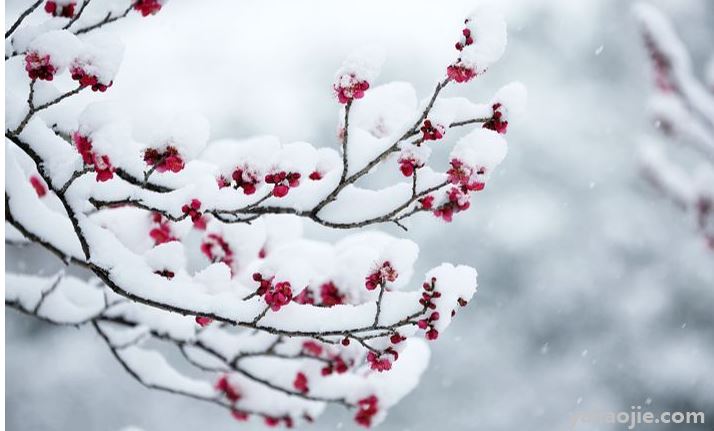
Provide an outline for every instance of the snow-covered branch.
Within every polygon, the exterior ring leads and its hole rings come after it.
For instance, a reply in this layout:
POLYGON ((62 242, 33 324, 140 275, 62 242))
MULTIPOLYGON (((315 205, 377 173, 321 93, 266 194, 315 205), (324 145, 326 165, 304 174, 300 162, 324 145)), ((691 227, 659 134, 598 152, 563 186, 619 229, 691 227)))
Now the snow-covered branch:
POLYGON ((425 368, 428 353, 422 340, 398 340, 399 347, 391 353, 403 357, 390 373, 376 375, 363 372, 371 363, 364 361, 374 349, 362 337, 354 336, 355 343, 321 341, 299 337, 290 338, 217 324, 206 327, 198 326, 180 316, 131 302, 102 287, 100 282, 87 282, 71 276, 39 277, 7 274, 6 306, 57 325, 93 325, 122 367, 144 386, 213 403, 229 410, 237 420, 260 417, 267 423, 281 422, 286 425, 315 419, 328 403, 341 405, 363 416, 362 401, 378 394, 380 413, 408 392, 425 368), (188 365, 202 372, 200 378, 188 377, 178 371, 159 350, 150 350, 144 347, 151 340, 171 345, 181 353, 188 365), (401 380, 406 378, 413 382, 404 387, 401 380))
POLYGON ((341 108, 336 150, 301 142, 285 144, 270 136, 209 142, 208 121, 182 113, 156 122, 151 136, 136 136, 124 114, 108 103, 89 104, 80 116, 60 115, 63 102, 82 91, 108 92, 120 65, 123 46, 105 33, 92 31, 137 11, 146 16, 159 12, 162 0, 113 1, 107 11, 88 0, 47 0, 43 9, 53 17, 41 25, 21 27, 23 16, 7 33, 12 54, 6 60, 7 85, 6 160, 6 221, 14 233, 49 250, 64 262, 89 270, 94 282, 61 275, 51 278, 10 275, 5 305, 57 325, 93 325, 120 364, 142 385, 224 406, 239 420, 260 416, 271 426, 316 418, 329 403, 354 409, 356 422, 367 427, 383 418, 386 410, 415 386, 428 361, 428 351, 418 334, 435 341, 476 292, 476 271, 469 267, 444 263, 427 272, 415 288, 409 289, 419 248, 414 242, 371 231, 352 234, 333 244, 302 238, 303 221, 334 229, 352 229, 391 222, 406 230, 405 219, 427 212, 447 222, 470 206, 470 199, 482 190, 507 153, 507 127, 525 107, 525 89, 519 82, 502 87, 486 105, 458 97, 442 97, 442 90, 482 75, 502 54, 507 40, 503 17, 484 5, 466 20, 456 45, 456 57, 430 95, 419 103, 414 89, 404 82, 374 86, 381 61, 374 55, 351 55, 338 71, 332 89, 341 108), (211 376, 205 381, 184 376, 158 351, 146 350, 146 340, 162 341, 178 348, 187 365, 211 376), (428 163, 432 145, 447 145, 449 133, 458 128, 471 128, 453 145, 447 167, 428 163), (393 171, 399 179, 374 190, 361 184, 379 171, 393 171))
POLYGON ((641 152, 642 170, 645 178, 661 192, 688 213, 693 215, 699 230, 710 247, 714 249, 714 88, 700 82, 692 70, 689 54, 667 18, 653 6, 646 4, 637 4, 633 10, 641 28, 645 45, 652 61, 655 91, 650 103, 650 112, 660 132, 676 146, 666 151, 652 144, 645 145, 641 152), (681 148, 681 143, 692 150, 681 148))

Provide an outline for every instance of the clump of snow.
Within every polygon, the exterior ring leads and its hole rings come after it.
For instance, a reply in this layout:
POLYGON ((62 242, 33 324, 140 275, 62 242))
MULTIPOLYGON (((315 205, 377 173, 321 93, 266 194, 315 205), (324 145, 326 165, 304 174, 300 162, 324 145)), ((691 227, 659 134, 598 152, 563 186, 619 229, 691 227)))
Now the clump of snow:
POLYGON ((517 118, 519 115, 523 114, 526 108, 527 98, 527 89, 521 82, 513 82, 504 86, 498 90, 492 100, 492 105, 500 104, 502 108, 501 111, 503 115, 502 119, 506 121, 510 121, 517 118))
POLYGON ((142 382, 148 385, 175 391, 175 392, 189 394, 201 398, 213 398, 215 394, 212 384, 208 382, 195 379, 185 376, 172 367, 164 357, 157 351, 143 349, 135 346, 132 346, 120 349, 116 352, 131 370, 138 375, 142 382))
POLYGON ((336 73, 336 85, 340 86, 342 85, 347 86, 351 85, 350 77, 360 81, 373 82, 379 74, 385 58, 385 54, 383 50, 378 47, 372 46, 366 46, 358 49, 352 52, 345 60, 336 73))
MULTIPOLYGON (((414 117, 417 105, 417 97, 415 89, 411 84, 404 82, 391 82, 371 89, 360 102, 351 106, 350 119, 350 129, 357 127, 368 132, 376 138, 388 137, 400 132, 404 125, 414 117)), ((344 112, 340 112, 340 128, 344 127, 344 112)))
POLYGON ((442 294, 440 297, 431 300, 436 306, 435 311, 439 312, 440 318, 432 322, 430 324, 440 332, 446 329, 453 319, 452 310, 458 310, 461 301, 469 302, 477 290, 477 274, 476 270, 470 267, 462 265, 455 266, 447 263, 445 263, 429 271, 426 275, 426 280, 435 279, 435 290, 442 294))
POLYGON ((491 107, 484 104, 476 104, 463 97, 448 97, 437 99, 428 117, 433 125, 443 127, 446 133, 449 125, 454 122, 466 121, 470 120, 488 118, 491 114, 491 107))
POLYGON ((365 289, 365 278, 387 261, 396 271, 398 275, 394 282, 389 283, 389 289, 400 289, 407 286, 413 273, 413 266, 418 256, 419 248, 415 242, 404 239, 398 239, 380 232, 366 232, 348 236, 335 244, 337 260, 336 283, 351 293, 353 298, 362 298, 361 301, 372 299, 374 295, 365 289))
POLYGON ((417 386, 422 374, 426 370, 430 357, 430 351, 426 342, 419 339, 410 339, 403 343, 405 344, 401 352, 399 360, 394 362, 392 369, 386 373, 371 373, 367 378, 368 383, 375 389, 381 404, 384 408, 388 408, 396 404, 417 386))
POLYGON ((492 4, 485 2, 470 14, 467 20, 466 25, 470 32, 473 43, 464 47, 460 54, 459 64, 475 71, 477 75, 484 73, 491 65, 500 59, 506 49, 507 39, 506 24, 503 16, 499 10, 492 4))
POLYGON ((108 33, 98 32, 100 33, 93 33, 83 39, 84 45, 71 65, 79 67, 89 75, 96 76, 101 84, 108 85, 113 81, 117 73, 123 57, 124 46, 118 38, 108 33))
POLYGON ((493 171, 504 159, 507 153, 507 142, 501 135, 496 132, 489 129, 478 128, 474 130, 466 136, 462 137, 454 147, 451 153, 451 159, 456 159, 470 167, 478 169, 485 168, 487 174, 493 171))
POLYGON ((227 265, 221 262, 217 262, 210 265, 200 271, 194 275, 194 281, 203 285, 205 291, 212 293, 221 292, 230 289, 231 283, 231 268, 227 265))
MULTIPOLYGON (((418 146, 414 145, 409 142, 402 142, 399 146, 400 151, 399 153, 398 162, 401 166, 410 165, 416 167, 422 167, 426 165, 428 161, 432 151, 430 147, 426 145, 422 145, 418 146)), ((402 169, 402 171, 405 176, 410 176, 408 170, 402 169)))
POLYGON ((111 102, 95 102, 87 106, 82 112, 79 117, 79 127, 78 131, 83 135, 88 136, 94 131, 116 122, 122 122, 126 123, 125 117, 120 110, 117 105, 111 102))
POLYGON ((175 272, 186 267, 186 256, 183 243, 177 241, 171 241, 166 243, 160 244, 149 250, 144 255, 149 266, 156 271, 168 270, 175 272))
POLYGON ((18 28, 12 35, 12 47, 14 52, 21 53, 28 51, 31 43, 39 36, 55 30, 59 31, 66 24, 66 20, 58 17, 53 17, 37 25, 30 25, 18 28))
POLYGON ((82 51, 83 45, 79 38, 67 30, 56 30, 40 34, 29 43, 28 50, 37 53, 41 56, 49 55, 51 64, 59 71, 65 69, 70 66, 73 61, 82 51))
POLYGON ((210 128, 208 121, 206 118, 196 113, 183 112, 177 114, 163 122, 158 124, 154 130, 156 134, 150 141, 153 148, 163 148, 169 145, 178 149, 180 154, 189 159, 197 157, 205 148, 209 138, 210 128))
POLYGON ((131 124, 123 113, 118 109, 117 105, 111 102, 99 102, 88 105, 79 116, 77 134, 90 139, 93 152, 109 156, 112 165, 121 165, 128 164, 133 160, 137 159, 140 149, 139 145, 131 137, 131 124))

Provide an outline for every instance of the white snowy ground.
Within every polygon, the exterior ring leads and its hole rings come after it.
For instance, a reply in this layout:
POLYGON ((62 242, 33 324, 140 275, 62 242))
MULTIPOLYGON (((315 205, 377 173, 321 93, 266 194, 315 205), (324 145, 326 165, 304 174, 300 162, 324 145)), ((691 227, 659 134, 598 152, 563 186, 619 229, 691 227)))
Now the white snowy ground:
MULTIPOLYGON (((510 154, 484 193, 474 199, 474 208, 447 226, 426 217, 415 221, 410 236, 422 245, 421 263, 425 268, 446 261, 475 265, 480 275, 480 293, 475 305, 459 315, 449 333, 434 346, 431 366, 418 389, 392 410, 381 430, 542 430, 569 429, 572 413, 600 409, 628 411, 631 405, 647 405, 650 410, 702 410, 714 421, 714 313, 714 254, 706 251, 689 221, 636 177, 636 142, 649 128, 644 113, 647 91, 646 59, 624 0, 511 0, 505 5, 509 21, 509 44, 504 59, 485 75, 459 90, 459 94, 484 100, 504 83, 518 79, 529 87, 529 111, 524 120, 509 127, 510 154)), ((452 45, 472 1, 429 2, 421 1, 306 2, 213 0, 209 1, 172 0, 158 16, 144 20, 136 18, 116 27, 127 46, 125 59, 114 86, 104 95, 140 111, 183 105, 197 110, 210 118, 213 138, 271 133, 286 141, 306 140, 319 145, 336 145, 337 104, 331 98, 330 83, 340 62, 351 49, 368 42, 387 47, 387 60, 380 81, 405 80, 413 82, 422 96, 429 91, 453 53, 452 45)), ((11 430, 117 430, 132 424, 149 431, 251 429, 215 407, 144 389, 129 378, 91 331, 49 327, 7 311, 7 428, 11 430)), ((707 59, 714 22, 714 8, 705 0, 659 1, 671 15, 700 65, 707 59)), ((352 429, 351 417, 334 408, 313 429, 352 429)), ((32 267, 51 272, 52 258, 32 250, 12 253, 7 268, 17 268, 17 256, 33 258, 32 267)), ((333 239, 337 234, 314 228, 309 233, 333 239)), ((21 1, 5 2, 10 16, 21 1)), ((446 158, 446 152, 435 151, 434 160, 446 158)))

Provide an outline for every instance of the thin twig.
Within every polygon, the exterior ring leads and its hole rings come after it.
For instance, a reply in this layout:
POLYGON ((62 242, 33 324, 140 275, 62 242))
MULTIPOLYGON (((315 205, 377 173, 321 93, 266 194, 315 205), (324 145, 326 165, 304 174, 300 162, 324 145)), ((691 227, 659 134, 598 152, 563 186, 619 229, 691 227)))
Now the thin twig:
POLYGON ((78 29, 74 33, 78 35, 86 33, 92 31, 101 27, 109 23, 111 23, 126 17, 129 13, 134 7, 137 2, 132 2, 126 10, 121 14, 114 16, 110 12, 106 15, 104 19, 96 23, 83 28, 78 29))
POLYGON ((70 20, 63 28, 65 30, 69 29, 81 16, 87 6, 92 0, 83 0, 82 5, 79 10, 70 20))
POLYGON ((35 9, 40 6, 44 0, 38 0, 34 3, 22 13, 5 34, 5 39, 8 39, 19 26, 25 18, 31 14, 35 9))
POLYGON ((349 117, 350 111, 352 104, 352 100, 348 100, 345 106, 344 124, 344 128, 342 140, 342 148, 343 168, 341 176, 340 183, 344 183, 347 177, 349 168, 348 153, 349 126, 349 117))

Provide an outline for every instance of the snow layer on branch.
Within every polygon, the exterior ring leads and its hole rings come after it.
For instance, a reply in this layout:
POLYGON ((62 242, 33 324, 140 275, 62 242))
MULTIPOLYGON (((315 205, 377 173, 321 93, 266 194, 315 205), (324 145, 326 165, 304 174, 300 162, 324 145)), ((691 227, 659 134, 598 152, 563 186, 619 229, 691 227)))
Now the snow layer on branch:
MULTIPOLYGON (((371 373, 366 379, 369 386, 374 388, 379 399, 380 405, 386 409, 396 404, 416 387, 428 365, 430 357, 430 351, 426 342, 422 340, 412 338, 405 341, 406 345, 404 349, 400 354, 399 360, 394 362, 392 368, 389 372, 379 373, 371 373)), ((384 419, 384 417, 378 418, 378 421, 384 419)))
POLYGON ((243 140, 224 139, 211 142, 201 155, 201 159, 216 165, 222 173, 230 177, 230 175, 235 167, 246 163, 258 170, 258 174, 263 174, 267 167, 271 162, 274 154, 278 152, 281 146, 279 140, 273 136, 258 136, 243 140))
POLYGON ((459 299, 469 302, 477 290, 477 273, 475 269, 464 265, 455 266, 447 263, 444 263, 439 266, 431 270, 427 273, 425 279, 430 280, 436 277, 436 290, 441 293, 441 296, 432 300, 436 305, 436 310, 440 315, 439 319, 431 324, 441 332, 448 327, 452 320, 452 310, 458 309, 459 299))
POLYGON ((101 102, 88 105, 82 112, 79 118, 78 131, 81 135, 91 138, 92 150, 101 155, 109 156, 113 164, 122 165, 130 165, 132 160, 139 154, 139 145, 131 139, 131 125, 127 118, 118 110, 116 105, 110 102, 101 102))
POLYGON ((90 216, 91 220, 95 223, 112 231, 125 246, 134 252, 138 253, 142 253, 150 249, 155 244, 149 235, 152 224, 150 215, 145 211, 140 209, 128 207, 121 207, 98 211, 90 216))
POLYGON ((191 340, 195 338, 197 326, 192 318, 169 312, 129 301, 127 301, 114 305, 104 312, 105 316, 111 318, 122 318, 129 322, 134 322, 147 328, 161 336, 165 335, 175 340, 191 340))
POLYGON ((55 30, 41 34, 32 40, 28 47, 29 51, 36 52, 42 56, 49 55, 51 64, 60 71, 70 66, 73 61, 82 51, 82 42, 73 34, 66 30, 55 30))
POLYGON ((276 391, 262 384, 249 379, 239 374, 234 373, 229 375, 228 379, 232 387, 237 388, 242 395, 241 399, 237 402, 235 407, 239 410, 255 411, 259 411, 274 417, 280 417, 287 416, 299 418, 306 414, 314 418, 320 416, 326 407, 325 403, 307 400, 276 391))
POLYGON ((366 232, 348 236, 335 244, 338 260, 339 285, 344 285, 353 291, 365 294, 365 277, 385 262, 389 262, 398 273, 397 279, 388 285, 390 289, 401 289, 407 286, 413 274, 413 268, 419 253, 418 245, 410 240, 396 238, 380 232, 366 232))
POLYGON ((349 165, 348 170, 348 175, 353 174, 361 169, 380 154, 389 148, 393 144, 393 140, 388 137, 378 138, 368 131, 360 128, 354 128, 350 127, 349 134, 349 146, 347 152, 347 156, 349 165))
POLYGON ((104 297, 101 289, 75 277, 59 274, 53 277, 42 277, 7 273, 6 278, 6 291, 5 296, 7 301, 18 302, 23 309, 30 312, 35 311, 40 317, 63 324, 78 324, 99 314, 104 307, 104 297))
POLYGON ((244 330, 237 333, 232 333, 215 326, 209 326, 200 332, 196 339, 208 346, 223 357, 230 359, 235 357, 240 354, 248 354, 266 351, 275 342, 278 337, 266 332, 258 332, 251 330, 244 330))
MULTIPOLYGON (((357 305, 346 304, 329 307, 316 307, 308 305, 302 305, 293 302, 281 308, 279 312, 267 314, 261 321, 261 325, 289 331, 308 331, 312 332, 337 331, 343 331, 368 327, 372 325, 377 306, 373 302, 357 305)), ((385 326, 397 323, 407 316, 419 311, 421 307, 418 303, 420 292, 385 292, 383 299, 380 323, 385 326)))
POLYGON ((18 28, 14 33, 12 37, 12 47, 15 52, 20 53, 27 51, 31 43, 39 36, 54 31, 59 31, 67 22, 65 18, 53 17, 37 25, 30 25, 18 28))
MULTIPOLYGON (((353 104, 350 113, 350 129, 359 128, 368 132, 376 138, 384 138, 403 132, 404 125, 413 120, 416 111, 417 101, 416 91, 410 83, 404 82, 393 82, 370 89, 361 100, 353 104)), ((344 127, 344 107, 340 114, 340 127, 344 127)))
POLYGON ((677 35, 673 27, 665 15, 652 5, 645 3, 638 3, 633 6, 633 13, 640 23, 646 35, 654 45, 655 49, 665 56, 671 70, 672 77, 675 81, 676 91, 682 94, 693 109, 702 113, 709 121, 714 123, 714 99, 695 77, 692 71, 691 61, 686 48, 677 35))
POLYGON ((150 335, 149 328, 143 325, 139 324, 132 327, 127 327, 116 325, 107 325, 102 325, 102 332, 109 338, 111 346, 118 348, 122 348, 131 345, 135 345, 144 342, 148 337, 150 335))
MULTIPOLYGON (((359 81, 366 81, 371 83, 376 79, 380 72, 385 59, 385 54, 383 50, 375 46, 366 46, 358 49, 352 52, 346 59, 336 73, 337 83, 339 84, 349 77, 355 78, 359 81)), ((344 83, 349 86, 349 81, 344 83)))
POLYGON ((432 151, 431 147, 424 145, 417 146, 407 141, 403 141, 398 145, 399 151, 398 163, 404 160, 412 162, 416 166, 421 167, 426 165, 431 155, 432 151))
POLYGON ((5 115, 6 129, 13 130, 19 125, 29 110, 27 103, 29 79, 25 70, 24 60, 18 56, 5 61, 5 115))
POLYGON ((82 112, 79 117, 78 131, 83 135, 88 136, 95 131, 101 129, 114 123, 119 123, 129 128, 130 124, 126 115, 121 112, 117 105, 111 102, 96 102, 88 105, 82 112))
POLYGON ((494 63, 499 60, 505 50, 507 42, 507 37, 506 24, 503 16, 499 10, 490 2, 484 2, 475 9, 468 18, 466 26, 471 32, 471 36, 474 42, 464 47, 460 56, 460 63, 464 66, 474 70, 478 74, 482 74, 494 63))
POLYGON ((504 109, 503 111, 503 120, 508 121, 516 120, 519 116, 523 114, 526 108, 527 100, 527 88, 520 82, 512 82, 499 89, 492 100, 491 104, 501 104, 504 109))
POLYGON ((174 391, 192 395, 202 398, 211 398, 215 397, 215 392, 212 386, 209 382, 193 379, 186 376, 180 373, 171 366, 161 354, 155 351, 147 350, 135 346, 131 346, 122 349, 118 349, 116 353, 121 359, 139 378, 144 383, 150 386, 169 389, 174 391))
POLYGON ((81 168, 82 162, 80 155, 75 149, 45 125, 43 121, 37 118, 33 118, 27 125, 18 138, 28 144, 44 161, 43 166, 46 174, 48 174, 55 188, 61 188, 70 178, 75 171, 81 168))
POLYGON ((187 260, 184 248, 184 244, 178 241, 171 241, 166 243, 160 244, 147 251, 144 255, 148 265, 156 271, 168 270, 175 272, 186 268, 187 260))
MULTIPOLYGON (((446 128, 451 124, 472 120, 490 118, 493 114, 493 105, 500 103, 502 106, 501 111, 504 115, 503 119, 506 121, 517 119, 525 110, 527 99, 527 91, 525 86, 519 82, 512 82, 500 88, 495 94, 489 104, 476 104, 463 97, 440 98, 436 100, 432 109, 428 117, 431 122, 446 128)), ((423 107, 429 100, 423 100, 422 105, 423 107)))
POLYGON ((323 219, 334 223, 356 223, 361 221, 374 219, 394 211, 405 202, 411 198, 411 186, 406 183, 399 183, 379 190, 370 190, 351 185, 344 188, 339 199, 323 209, 319 214, 323 219), (358 201, 361 205, 355 206, 358 201))
POLYGON ((659 93, 650 99, 649 109, 654 119, 660 121, 663 127, 671 131, 673 135, 683 138, 685 142, 692 145, 693 147, 714 162, 714 134, 704 127, 698 118, 691 113, 683 103, 681 99, 673 95, 664 93, 659 93))
POLYGON ((685 46, 677 36, 675 31, 668 19, 655 7, 647 3, 639 2, 632 6, 633 13, 636 18, 645 29, 649 37, 655 38, 657 45, 657 49, 661 50, 667 57, 674 69, 684 69, 689 70, 692 66, 685 46))
POLYGON ((291 215, 266 215, 260 219, 265 223, 266 229, 266 237, 264 246, 266 253, 284 243, 287 243, 303 237, 303 220, 299 217, 291 215))
POLYGON ((165 150, 167 146, 171 146, 177 149, 179 153, 187 160, 191 160, 197 157, 205 148, 209 138, 210 132, 210 126, 208 120, 197 113, 187 112, 181 112, 166 118, 153 118, 148 138, 147 136, 148 147, 158 149, 165 150))
POLYGON ((30 242, 19 230, 7 222, 5 222, 5 237, 6 241, 15 244, 29 244, 30 242))
POLYGON ((671 162, 660 148, 650 145, 643 145, 640 149, 640 158, 645 176, 656 186, 683 208, 687 208, 695 202, 698 196, 691 176, 677 165, 671 162))
MULTIPOLYGON (((244 322, 250 322, 264 309, 263 298, 239 299, 251 291, 232 281, 226 267, 219 279, 202 279, 198 276, 193 279, 177 276, 170 280, 156 274, 141 256, 131 252, 109 231, 80 216, 80 224, 90 245, 92 261, 108 269, 110 279, 129 293, 155 301, 207 315, 214 314, 244 322), (215 292, 215 286, 224 283, 227 287, 215 292)), ((370 325, 376 310, 374 302, 358 305, 339 305, 327 308, 292 303, 275 312, 269 312, 259 324, 287 331, 346 330, 370 325)), ((409 278, 411 264, 416 255, 416 247, 408 241, 385 241, 384 249, 364 259, 364 266, 379 264, 381 260, 393 260, 402 277, 397 286, 409 278)), ((385 325, 396 323, 406 316, 419 311, 419 292, 385 292, 380 322, 385 325)), ((282 265, 274 270, 293 278, 297 286, 304 287, 311 277, 306 268, 296 268, 291 265, 282 265)), ((82 193, 82 184, 93 180, 84 177, 78 181, 68 197, 75 200, 75 193, 82 193)), ((355 285, 363 284, 367 273, 352 272, 355 285)), ((215 267, 224 267, 223 263, 215 263, 215 267)), ((371 245, 378 240, 364 241, 371 245)))
POLYGON ((419 174, 417 178, 417 192, 422 191, 431 188, 435 187, 447 181, 448 177, 445 173, 435 171, 428 166, 425 166, 419 170, 419 174))
POLYGON ((493 171, 504 159, 507 153, 507 142, 502 136, 493 130, 480 128, 474 130, 466 136, 462 137, 454 147, 451 153, 451 158, 460 160, 465 164, 473 168, 485 168, 487 174, 493 171))
POLYGON ((308 285, 317 285, 321 282, 328 280, 333 273, 336 265, 335 261, 334 248, 329 244, 321 242, 308 240, 296 240, 282 246, 274 247, 260 266, 260 272, 275 275, 278 281, 290 281, 294 289, 298 292, 308 285))
POLYGON ((108 85, 113 81, 119 69, 123 57, 124 47, 119 39, 111 34, 102 32, 93 33, 83 39, 84 45, 78 54, 73 64, 79 66, 89 75, 97 76, 100 83, 108 85))
MULTIPOLYGON (((70 221, 65 214, 61 214, 50 209, 40 200, 15 159, 14 152, 18 150, 13 146, 6 147, 6 193, 8 197, 8 208, 17 221, 30 232, 58 249, 64 254, 71 257, 82 259, 83 255, 79 242, 75 234, 70 221)), ((62 143, 66 148, 66 143, 62 143)))
MULTIPOLYGON (((350 303, 361 303, 375 300, 378 292, 365 290, 365 278, 384 262, 389 262, 399 275, 397 279, 388 285, 391 290, 406 287, 413 273, 413 266, 418 254, 418 247, 412 241, 394 238, 385 234, 374 231, 350 236, 334 245, 315 241, 303 240, 288 242, 281 246, 270 249, 267 257, 256 270, 262 274, 274 274, 277 280, 290 282, 295 293, 299 292, 305 287, 309 287, 315 295, 319 295, 319 288, 323 283, 332 282, 339 287, 340 293, 346 293, 350 303)), ((252 283, 248 280, 254 269, 245 271, 244 284, 252 283)))
MULTIPOLYGON (((492 113, 491 106, 483 104, 476 104, 463 97, 452 97, 448 98, 441 98, 437 99, 429 115, 429 120, 433 123, 446 128, 452 123, 490 117, 492 113)), ((421 103, 424 105, 429 102, 426 100, 421 103)))
POLYGON ((5 278, 6 283, 5 294, 6 301, 17 302, 24 310, 33 310, 39 303, 44 294, 54 288, 61 278, 61 274, 54 277, 37 277, 8 273, 5 278))
POLYGON ((256 185, 256 190, 248 195, 240 189, 235 190, 232 186, 219 189, 215 202, 216 208, 230 209, 251 204, 269 194, 273 187, 265 182, 266 175, 282 171, 289 173, 300 173, 299 186, 290 188, 289 194, 281 198, 270 197, 268 204, 283 207, 293 207, 299 209, 309 209, 333 190, 339 180, 341 169, 340 158, 334 150, 323 148, 318 150, 309 143, 299 142, 283 145, 273 136, 262 136, 243 140, 221 140, 210 143, 201 155, 201 159, 217 167, 216 177, 220 176, 231 182, 235 169, 241 169, 244 181, 247 175, 256 185), (322 177, 319 181, 310 180, 309 175, 314 172, 319 172, 322 177))

